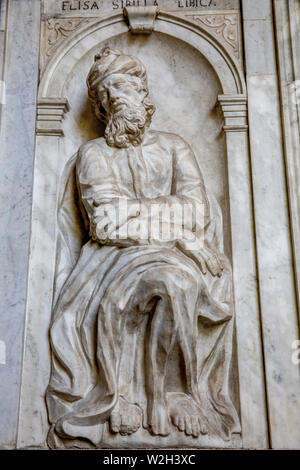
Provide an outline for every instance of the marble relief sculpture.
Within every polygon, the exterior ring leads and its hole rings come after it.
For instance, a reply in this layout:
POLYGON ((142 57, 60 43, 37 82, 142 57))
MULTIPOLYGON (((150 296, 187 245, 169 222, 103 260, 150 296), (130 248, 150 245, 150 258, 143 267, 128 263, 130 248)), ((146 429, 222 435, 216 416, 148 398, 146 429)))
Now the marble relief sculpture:
POLYGON ((212 196, 208 194, 194 154, 188 144, 179 136, 149 129, 155 108, 149 97, 145 67, 138 59, 109 48, 103 48, 97 56, 87 78, 88 91, 96 116, 106 124, 104 136, 84 144, 69 162, 64 173, 58 218, 59 236, 57 244, 56 296, 50 335, 52 355, 52 370, 46 397, 50 424, 48 442, 51 447, 101 445, 103 433, 127 435, 134 447, 135 435, 147 429, 149 437, 184 433, 192 440, 206 434, 229 440, 232 434, 240 432, 239 420, 231 395, 233 343, 233 314, 231 266, 224 253, 221 210, 212 196), (153 218, 169 229, 169 238, 163 241, 148 228, 153 218), (193 207, 185 211, 184 224, 178 215, 178 208, 193 207), (163 217, 164 213, 173 213, 174 218, 163 217), (183 229, 178 237, 178 226, 183 229), (204 214, 197 219, 195 213, 204 214))

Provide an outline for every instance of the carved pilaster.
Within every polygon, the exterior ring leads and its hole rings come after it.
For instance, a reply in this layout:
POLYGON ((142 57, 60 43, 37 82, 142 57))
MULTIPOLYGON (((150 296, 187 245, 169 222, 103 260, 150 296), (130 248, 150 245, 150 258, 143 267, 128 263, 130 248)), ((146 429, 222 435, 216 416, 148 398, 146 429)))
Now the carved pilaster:
POLYGON ((62 123, 65 113, 69 111, 69 104, 67 98, 41 98, 38 100, 37 113, 37 124, 36 131, 37 135, 44 135, 63 136, 62 123))
POLYGON ((224 120, 224 124, 223 128, 225 132, 239 132, 248 130, 247 105, 247 97, 244 95, 238 95, 232 96, 228 95, 218 95, 218 101, 222 114, 224 120))
POLYGON ((156 6, 149 6, 145 7, 124 7, 124 17, 128 19, 129 25, 129 30, 134 34, 151 34, 154 28, 154 23, 159 11, 156 6))

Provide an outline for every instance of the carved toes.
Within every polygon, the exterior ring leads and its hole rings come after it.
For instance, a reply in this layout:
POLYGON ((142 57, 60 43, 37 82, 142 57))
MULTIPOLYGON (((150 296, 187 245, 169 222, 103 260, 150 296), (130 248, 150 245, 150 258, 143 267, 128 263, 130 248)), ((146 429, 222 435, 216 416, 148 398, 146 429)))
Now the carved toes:
POLYGON ((190 416, 186 416, 185 419, 185 433, 188 435, 192 435, 192 431, 191 418, 190 416))
POLYGON ((129 435, 133 433, 133 429, 131 423, 132 418, 127 415, 128 414, 123 414, 121 418, 122 420, 122 422, 120 428, 120 434, 123 435, 129 435))
POLYGON ((200 430, 200 420, 196 417, 191 417, 191 423, 192 433, 193 437, 197 437, 199 436, 201 431, 200 430))
POLYGON ((110 428, 111 432, 115 433, 119 433, 124 436, 125 435, 130 435, 135 432, 140 428, 141 422, 141 413, 139 409, 133 405, 127 405, 131 412, 130 413, 122 411, 115 411, 111 413, 110 420, 110 428))
POLYGON ((136 416, 134 413, 132 416, 127 415, 123 415, 122 418, 122 423, 120 427, 120 434, 123 435, 130 435, 138 430, 140 426, 140 416, 136 416))
POLYGON ((151 418, 150 423, 150 427, 152 434, 157 435, 166 436, 170 434, 170 430, 168 414, 166 409, 164 405, 162 406, 158 406, 153 409, 151 418))
POLYGON ((200 428, 201 434, 206 435, 204 434, 208 434, 208 430, 206 425, 199 419, 200 424, 200 428))
POLYGON ((121 421, 121 417, 120 413, 112 413, 110 417, 110 428, 113 433, 116 433, 120 431, 121 421))
POLYGON ((173 424, 179 431, 184 432, 188 436, 198 437, 201 434, 207 434, 208 430, 206 425, 207 421, 203 415, 199 406, 194 400, 191 396, 181 393, 169 393, 168 398, 168 403, 169 413, 173 424))
POLYGON ((184 417, 178 417, 178 427, 180 431, 184 431, 185 429, 185 421, 184 417))
POLYGON ((171 418, 173 419, 172 420, 173 424, 177 427, 179 431, 184 432, 185 432, 186 435, 190 436, 197 437, 201 434, 207 434, 207 429, 205 425, 202 421, 200 417, 196 416, 186 415, 176 415, 171 418))

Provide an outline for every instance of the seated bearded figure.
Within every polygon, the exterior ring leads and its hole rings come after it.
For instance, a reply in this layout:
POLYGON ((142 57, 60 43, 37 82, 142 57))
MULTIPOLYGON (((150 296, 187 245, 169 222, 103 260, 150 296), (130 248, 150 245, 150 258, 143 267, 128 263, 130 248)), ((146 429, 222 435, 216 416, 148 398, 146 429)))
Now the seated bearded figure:
POLYGON ((104 433, 129 435, 147 428, 150 434, 164 436, 175 433, 196 438, 208 433, 226 439, 240 430, 238 417, 230 395, 233 339, 232 284, 230 263, 224 254, 221 211, 214 198, 207 193, 201 173, 193 151, 182 138, 174 134, 150 130, 151 119, 155 109, 149 97, 145 67, 138 59, 109 48, 104 48, 96 57, 87 79, 88 91, 96 116, 105 122, 105 136, 82 144, 76 158, 76 176, 79 199, 88 222, 89 236, 61 289, 54 308, 51 329, 52 371, 46 399, 51 427, 47 441, 54 447, 83 442, 99 447, 104 433), (163 239, 150 225, 157 221, 168 236, 163 239))

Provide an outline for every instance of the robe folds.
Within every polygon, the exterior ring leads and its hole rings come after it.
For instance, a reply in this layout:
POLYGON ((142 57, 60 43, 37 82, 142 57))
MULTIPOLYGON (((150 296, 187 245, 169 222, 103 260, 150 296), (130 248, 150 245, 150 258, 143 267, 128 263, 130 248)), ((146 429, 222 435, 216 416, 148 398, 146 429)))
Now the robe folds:
MULTIPOLYGON (((103 137, 84 144, 66 165, 62 178, 58 215, 57 255, 52 322, 50 328, 52 367, 46 398, 51 428, 47 439, 51 447, 61 447, 65 445, 100 446, 105 425, 121 394, 130 402, 138 404, 143 412, 143 426, 147 428, 147 363, 145 359, 150 349, 155 350, 157 337, 152 332, 160 329, 165 320, 162 306, 166 306, 174 340, 166 368, 165 393, 180 392, 191 394, 201 408, 209 433, 228 440, 232 434, 241 432, 232 389, 234 331, 231 266, 224 253, 221 209, 213 197, 207 194, 201 173, 192 150, 181 137, 171 134, 149 131, 140 147, 118 149, 107 146, 103 137), (158 242, 150 238, 141 240, 131 237, 120 244, 113 233, 104 243, 89 237, 88 229, 93 216, 94 202, 115 200, 119 198, 139 201, 146 205, 155 202, 161 205, 188 202, 198 203, 205 207, 205 223, 198 226, 195 220, 190 220, 190 229, 200 236, 204 236, 206 244, 217 253, 224 267, 222 277, 214 276, 208 271, 204 275, 195 259, 180 241, 158 242)), ((141 214, 141 224, 148 222, 141 214)))

